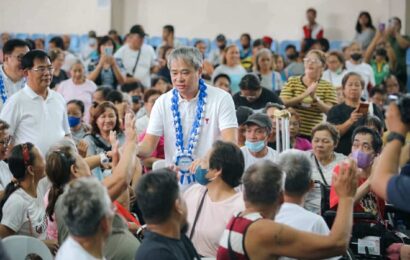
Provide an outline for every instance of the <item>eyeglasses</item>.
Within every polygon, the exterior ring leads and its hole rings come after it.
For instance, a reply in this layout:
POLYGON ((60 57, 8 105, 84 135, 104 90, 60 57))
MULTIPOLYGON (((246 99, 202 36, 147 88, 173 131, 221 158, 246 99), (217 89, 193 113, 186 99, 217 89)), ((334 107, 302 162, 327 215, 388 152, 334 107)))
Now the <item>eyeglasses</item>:
POLYGON ((1 140, 0 141, 0 146, 7 147, 12 143, 13 139, 13 137, 11 136, 8 137, 1 140))
POLYGON ((309 63, 314 64, 321 64, 321 61, 319 59, 311 58, 304 58, 303 60, 305 64, 311 64, 309 63))
POLYGON ((32 68, 31 70, 42 73, 45 73, 47 71, 51 73, 55 72, 54 71, 54 67, 50 66, 51 67, 44 67, 32 68))

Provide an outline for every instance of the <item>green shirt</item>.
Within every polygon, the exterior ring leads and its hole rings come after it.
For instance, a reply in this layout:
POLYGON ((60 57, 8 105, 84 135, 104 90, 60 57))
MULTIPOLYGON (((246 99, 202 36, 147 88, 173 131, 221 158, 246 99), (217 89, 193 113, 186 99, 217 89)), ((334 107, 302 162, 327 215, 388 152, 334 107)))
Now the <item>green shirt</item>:
MULTIPOLYGON (((407 49, 405 49, 401 48, 397 41, 395 37, 388 36, 388 40, 393 49, 396 56, 397 61, 396 74, 405 73, 406 73, 406 53, 407 49)), ((408 36, 404 36, 402 37, 409 41, 410 41, 409 37, 408 36)))
POLYGON ((390 75, 390 71, 389 64, 385 62, 381 63, 382 64, 377 64, 375 60, 373 58, 370 63, 371 66, 375 76, 375 81, 376 85, 378 85, 382 84, 385 79, 390 75))

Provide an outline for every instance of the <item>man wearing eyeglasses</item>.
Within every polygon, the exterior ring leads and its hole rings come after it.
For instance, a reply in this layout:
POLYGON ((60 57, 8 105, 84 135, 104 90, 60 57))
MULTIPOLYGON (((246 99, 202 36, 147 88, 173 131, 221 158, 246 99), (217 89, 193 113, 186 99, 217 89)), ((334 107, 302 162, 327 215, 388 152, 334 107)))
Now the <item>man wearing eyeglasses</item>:
POLYGON ((6 42, 3 47, 3 60, 4 62, 0 69, 0 111, 8 98, 24 87, 24 78, 23 71, 21 68, 21 59, 29 50, 28 44, 24 41, 19 39, 13 39, 6 42))
POLYGON ((68 123, 65 100, 62 96, 49 88, 52 78, 53 68, 49 58, 45 52, 40 50, 33 50, 23 56, 21 63, 27 82, 23 89, 8 99, 1 112, 0 118, 5 121, 10 125, 10 133, 14 138, 16 144, 27 142, 31 142, 37 146, 44 155, 49 147, 59 141, 66 136, 70 136, 70 129, 68 123))

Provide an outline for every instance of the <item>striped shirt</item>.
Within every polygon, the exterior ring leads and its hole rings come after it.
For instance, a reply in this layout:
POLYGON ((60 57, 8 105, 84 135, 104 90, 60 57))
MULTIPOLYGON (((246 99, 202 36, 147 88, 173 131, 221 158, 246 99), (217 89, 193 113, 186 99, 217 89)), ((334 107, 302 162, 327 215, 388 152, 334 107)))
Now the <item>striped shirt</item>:
MULTIPOLYGON (((311 136, 311 132, 312 128, 323 121, 323 114, 319 109, 313 102, 312 98, 308 96, 298 105, 294 107, 299 114, 301 119, 300 134, 307 136, 311 136)), ((281 92, 280 97, 283 100, 287 100, 301 95, 305 92, 308 87, 302 82, 303 75, 289 78, 288 82, 286 83, 281 92)), ((316 92, 316 96, 322 101, 328 104, 337 104, 336 93, 335 88, 327 81, 321 79, 317 87, 316 92)))
POLYGON ((247 230, 251 224, 258 220, 263 219, 260 213, 256 212, 255 213, 251 213, 244 216, 240 216, 239 217, 240 213, 233 217, 229 222, 221 237, 220 244, 217 253, 217 260, 227 260, 231 259, 244 260, 250 259, 245 249, 244 242, 245 244, 245 237, 247 230), (235 255, 235 258, 231 257, 231 255, 235 255))

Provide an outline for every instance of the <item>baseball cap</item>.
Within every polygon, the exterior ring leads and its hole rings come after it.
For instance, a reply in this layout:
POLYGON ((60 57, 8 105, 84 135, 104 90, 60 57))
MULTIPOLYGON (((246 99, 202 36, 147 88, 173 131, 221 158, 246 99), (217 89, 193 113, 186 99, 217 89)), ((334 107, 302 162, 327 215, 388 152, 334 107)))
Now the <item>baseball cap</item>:
POLYGON ((272 129, 272 123, 270 119, 266 114, 260 113, 256 113, 249 116, 249 117, 244 124, 247 125, 251 124, 255 124, 261 127, 265 127, 269 129, 270 132, 272 129))
POLYGON ((236 111, 236 114, 238 125, 241 125, 245 123, 249 117, 249 116, 253 114, 253 110, 250 108, 246 106, 239 106, 236 111))
POLYGON ((222 34, 218 34, 220 35, 217 35, 216 40, 217 41, 226 41, 226 37, 222 34))
POLYGON ((141 36, 142 37, 147 36, 147 35, 144 30, 142 26, 137 24, 137 25, 132 26, 129 33, 132 34, 137 34, 141 36))

